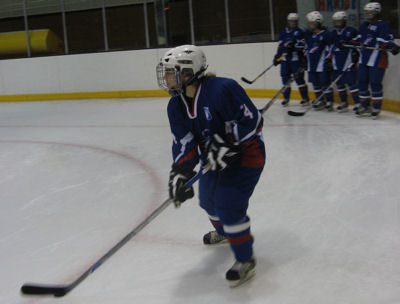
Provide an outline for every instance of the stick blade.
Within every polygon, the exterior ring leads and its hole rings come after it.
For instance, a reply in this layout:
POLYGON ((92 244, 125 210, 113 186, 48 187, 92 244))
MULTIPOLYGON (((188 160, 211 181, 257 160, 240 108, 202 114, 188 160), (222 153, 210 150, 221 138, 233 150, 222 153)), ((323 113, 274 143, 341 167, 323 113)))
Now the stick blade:
POLYGON ((249 80, 244 77, 241 77, 241 79, 244 83, 245 82, 249 84, 252 84, 253 82, 249 80))
POLYGON ((60 286, 55 285, 51 286, 50 285, 28 284, 24 284, 21 288, 21 293, 25 295, 52 295, 56 297, 61 297, 67 294, 70 290, 68 286, 64 286, 60 285, 60 286))
POLYGON ((300 112, 290 111, 289 109, 288 114, 288 115, 292 116, 296 116, 298 117, 300 116, 304 116, 306 112, 300 112))

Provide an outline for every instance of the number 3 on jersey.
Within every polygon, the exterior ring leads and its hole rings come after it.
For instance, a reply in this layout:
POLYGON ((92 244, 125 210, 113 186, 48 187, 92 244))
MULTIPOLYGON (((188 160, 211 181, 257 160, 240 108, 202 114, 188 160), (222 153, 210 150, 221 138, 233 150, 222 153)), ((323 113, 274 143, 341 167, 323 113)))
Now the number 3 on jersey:
POLYGON ((246 116, 250 118, 251 119, 253 119, 254 115, 253 117, 253 114, 248 108, 245 104, 242 104, 240 108, 244 111, 244 116, 246 116))

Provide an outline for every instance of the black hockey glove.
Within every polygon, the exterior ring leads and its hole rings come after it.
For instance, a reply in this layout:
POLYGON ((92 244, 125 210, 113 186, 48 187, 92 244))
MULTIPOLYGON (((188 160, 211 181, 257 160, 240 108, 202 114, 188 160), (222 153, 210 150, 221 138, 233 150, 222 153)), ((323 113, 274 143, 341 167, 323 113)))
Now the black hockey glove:
POLYGON ((218 171, 225 169, 228 166, 238 157, 241 151, 241 147, 239 145, 235 145, 225 142, 221 136, 217 134, 214 134, 213 140, 212 140, 208 154, 208 161, 211 166, 211 170, 218 171))
POLYGON ((281 60, 281 55, 277 54, 274 56, 273 62, 274 66, 278 66, 280 64, 281 60))
POLYGON ((352 60, 352 63, 357 64, 359 60, 360 55, 358 50, 352 50, 351 56, 352 60))
POLYGON ((295 50, 295 44, 292 40, 291 42, 287 43, 286 48, 286 57, 288 58, 292 58, 292 54, 295 50))
POLYGON ((185 187, 185 185, 196 173, 196 172, 182 165, 177 165, 179 164, 174 163, 170 172, 169 181, 169 197, 174 200, 175 207, 180 207, 181 204, 188 199, 193 198, 194 194, 193 186, 189 187, 185 187))
POLYGON ((343 45, 345 45, 345 41, 340 41, 337 43, 337 47, 341 50, 343 50, 347 48, 343 45))
POLYGON ((324 62, 324 70, 328 72, 332 71, 333 69, 332 60, 330 58, 326 58, 324 62))
POLYGON ((393 42, 393 46, 390 51, 393 55, 395 55, 399 54, 400 50, 400 46, 394 43, 393 42))

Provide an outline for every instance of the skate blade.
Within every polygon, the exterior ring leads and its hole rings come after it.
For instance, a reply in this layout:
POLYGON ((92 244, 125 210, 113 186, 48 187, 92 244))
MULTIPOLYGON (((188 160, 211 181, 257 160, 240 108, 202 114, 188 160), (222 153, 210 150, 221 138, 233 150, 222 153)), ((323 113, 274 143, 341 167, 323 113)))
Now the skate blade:
POLYGON ((239 280, 231 281, 229 281, 229 287, 231 288, 235 288, 241 286, 245 283, 252 279, 254 277, 255 273, 255 268, 254 268, 247 273, 245 277, 239 280))
POLYGON ((370 113, 364 113, 362 114, 356 114, 356 117, 361 118, 363 118, 371 116, 370 113))
POLYGON ((335 110, 339 113, 344 113, 349 111, 349 109, 347 108, 343 109, 335 110))
POLYGON ((303 107, 309 106, 310 103, 309 102, 307 103, 299 104, 303 107))
POLYGON ((219 242, 210 244, 206 243, 203 242, 203 243, 205 246, 209 246, 211 247, 221 245, 226 244, 229 242, 227 241, 229 240, 225 239, 219 242))

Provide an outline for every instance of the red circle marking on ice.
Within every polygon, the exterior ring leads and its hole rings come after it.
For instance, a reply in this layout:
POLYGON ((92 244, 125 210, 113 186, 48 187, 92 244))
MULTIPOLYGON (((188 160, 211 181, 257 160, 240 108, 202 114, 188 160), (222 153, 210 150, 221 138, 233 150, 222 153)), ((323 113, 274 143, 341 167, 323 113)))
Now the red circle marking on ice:
MULTIPOLYGON (((144 171, 150 178, 153 184, 153 188, 152 195, 149 207, 146 211, 146 218, 158 205, 162 204, 160 192, 157 190, 162 188, 160 179, 153 169, 143 161, 137 158, 132 155, 122 152, 116 151, 106 148, 81 144, 67 143, 48 141, 19 140, 0 140, 0 143, 31 144, 57 145, 91 150, 111 154, 120 158, 128 160, 134 163, 144 171)), ((29 303, 37 303, 40 299, 33 299, 35 300, 29 301, 29 303)), ((73 280, 77 277, 72 277, 67 280, 73 280)), ((75 276, 77 276, 83 271, 81 271, 75 276)))

